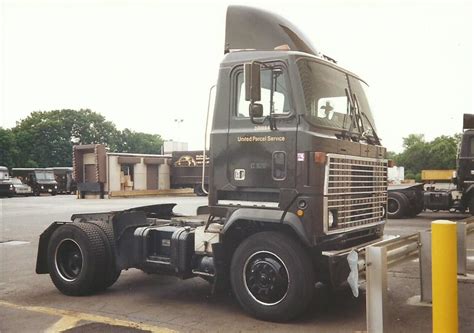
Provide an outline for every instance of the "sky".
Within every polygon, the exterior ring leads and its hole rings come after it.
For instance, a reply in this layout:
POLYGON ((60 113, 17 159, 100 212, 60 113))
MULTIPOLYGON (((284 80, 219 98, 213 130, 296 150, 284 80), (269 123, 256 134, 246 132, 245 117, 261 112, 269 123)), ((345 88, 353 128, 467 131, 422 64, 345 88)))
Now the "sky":
POLYGON ((120 129, 124 128, 161 135, 165 139, 189 142, 189 149, 199 149, 203 147, 209 88, 216 83, 218 66, 224 55, 225 11, 229 4, 249 5, 274 12, 287 18, 310 38, 315 47, 338 61, 339 65, 356 73, 369 83, 371 104, 379 134, 388 150, 402 151, 402 138, 412 133, 422 133, 429 140, 440 135, 451 135, 462 131, 462 113, 473 113, 472 17, 473 11, 471 0, 414 0, 410 1, 362 0, 265 1, 261 0, 224 1, 94 0, 0 0, 0 126, 10 128, 33 111, 88 108, 103 115, 120 129))

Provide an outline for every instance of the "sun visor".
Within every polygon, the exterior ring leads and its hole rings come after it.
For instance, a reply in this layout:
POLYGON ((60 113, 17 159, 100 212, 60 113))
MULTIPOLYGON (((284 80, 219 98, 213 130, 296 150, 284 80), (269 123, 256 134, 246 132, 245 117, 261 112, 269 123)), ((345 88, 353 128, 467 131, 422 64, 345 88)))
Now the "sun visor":
POLYGON ((265 51, 279 49, 288 49, 286 46, 291 50, 304 52, 317 56, 321 56, 320 52, 316 50, 309 40, 290 22, 278 15, 255 8, 243 6, 229 6, 227 10, 226 25, 225 48, 225 54, 233 50, 250 49, 265 51))
POLYGON ((463 117, 463 129, 474 129, 474 114, 464 114, 463 117))

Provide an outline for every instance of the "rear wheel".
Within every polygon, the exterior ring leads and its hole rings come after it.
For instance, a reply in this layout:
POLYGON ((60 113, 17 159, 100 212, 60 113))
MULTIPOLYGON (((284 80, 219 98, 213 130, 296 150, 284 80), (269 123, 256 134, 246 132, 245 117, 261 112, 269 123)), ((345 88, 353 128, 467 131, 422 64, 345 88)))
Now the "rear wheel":
POLYGON ((242 307, 250 314, 261 319, 275 321, 286 321, 295 317, 304 311, 311 299, 314 287, 314 272, 311 260, 300 244, 290 237, 277 232, 261 232, 251 236, 241 243, 233 255, 231 266, 231 280, 233 292, 242 307))
POLYGON ((99 290, 103 289, 104 281, 107 272, 106 265, 108 259, 106 246, 102 232, 96 225, 85 223, 70 223, 59 227, 52 235, 48 247, 48 266, 51 278, 56 287, 64 294, 77 296, 90 294, 99 290))
POLYGON ((104 290, 109 287, 113 285, 117 280, 121 274, 121 270, 117 266, 115 259, 116 251, 115 243, 115 239, 112 226, 108 223, 103 221, 89 221, 89 223, 93 224, 100 228, 103 233, 104 241, 106 245, 107 259, 107 270, 104 276, 102 283, 98 288, 98 290, 104 290))
POLYGON ((389 218, 393 218, 395 219, 404 217, 406 215, 408 208, 408 199, 403 193, 395 192, 389 192, 388 195, 388 216, 389 218))

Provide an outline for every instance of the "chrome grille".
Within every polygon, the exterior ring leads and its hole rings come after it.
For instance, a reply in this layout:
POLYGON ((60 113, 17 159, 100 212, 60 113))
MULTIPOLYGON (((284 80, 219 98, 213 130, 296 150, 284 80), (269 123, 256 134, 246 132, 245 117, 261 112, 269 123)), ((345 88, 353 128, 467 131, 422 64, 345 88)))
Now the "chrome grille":
POLYGON ((384 217, 384 209, 386 209, 387 197, 387 160, 340 155, 332 154, 328 154, 325 190, 327 210, 328 215, 330 210, 336 215, 336 225, 329 229, 328 231, 355 227, 383 221, 384 217))

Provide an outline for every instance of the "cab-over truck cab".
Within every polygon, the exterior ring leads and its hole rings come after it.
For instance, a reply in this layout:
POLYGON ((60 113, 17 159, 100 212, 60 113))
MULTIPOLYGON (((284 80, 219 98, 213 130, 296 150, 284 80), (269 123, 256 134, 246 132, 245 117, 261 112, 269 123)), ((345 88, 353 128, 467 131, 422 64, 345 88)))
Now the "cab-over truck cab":
POLYGON ((338 286, 347 279, 349 271, 346 256, 352 248, 366 245, 382 236, 385 221, 387 193, 385 149, 381 147, 365 91, 368 87, 360 78, 336 65, 334 61, 318 52, 292 24, 278 16, 253 8, 230 6, 227 14, 226 55, 220 65, 211 135, 209 181, 209 206, 199 208, 196 216, 179 216, 172 211, 174 204, 147 206, 119 212, 73 215, 70 222, 55 222, 41 235, 38 253, 37 272, 50 274, 55 285, 65 294, 82 295, 106 288, 114 283, 122 269, 134 267, 150 273, 171 274, 184 278, 199 276, 211 282, 214 291, 230 286, 242 307, 251 314, 262 319, 283 321, 291 319, 303 311, 310 301, 315 282, 322 281, 338 286))

